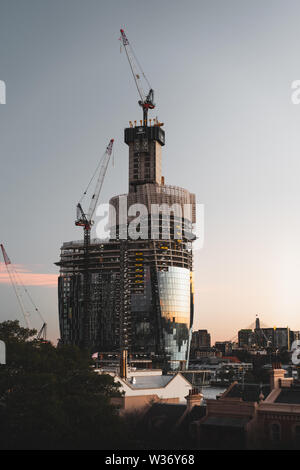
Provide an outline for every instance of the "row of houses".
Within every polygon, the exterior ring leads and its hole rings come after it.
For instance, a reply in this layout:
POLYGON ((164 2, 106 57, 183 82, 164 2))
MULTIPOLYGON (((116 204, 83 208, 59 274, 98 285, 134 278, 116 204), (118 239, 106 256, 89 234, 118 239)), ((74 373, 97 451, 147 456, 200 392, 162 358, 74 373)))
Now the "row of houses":
POLYGON ((122 415, 135 413, 133 436, 133 446, 138 445, 142 448, 189 449, 300 449, 300 384, 292 377, 285 377, 286 372, 278 363, 270 370, 270 384, 243 384, 234 382, 221 394, 214 399, 203 399, 203 395, 193 388, 192 384, 180 373, 173 375, 163 375, 162 370, 130 370, 123 376, 114 372, 97 370, 98 373, 109 372, 120 385, 124 396, 113 399, 113 403, 118 406, 122 415))

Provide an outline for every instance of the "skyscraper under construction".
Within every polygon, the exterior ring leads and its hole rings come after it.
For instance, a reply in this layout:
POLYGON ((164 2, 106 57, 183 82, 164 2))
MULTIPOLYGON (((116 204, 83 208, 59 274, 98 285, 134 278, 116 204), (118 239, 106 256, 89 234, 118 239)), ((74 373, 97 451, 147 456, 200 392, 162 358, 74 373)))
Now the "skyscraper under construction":
POLYGON ((104 240, 98 239, 91 240, 87 253, 82 242, 76 241, 64 243, 61 250, 59 286, 59 314, 61 338, 61 343, 82 345, 85 337, 87 346, 94 352, 116 352, 126 349, 131 353, 141 354, 163 361, 171 369, 182 368, 188 361, 194 306, 192 270, 193 266, 192 245, 195 220, 195 195, 180 187, 166 185, 161 173, 162 148, 165 144, 165 133, 159 120, 148 120, 147 112, 152 103, 151 89, 145 100, 140 102, 143 107, 143 119, 139 124, 130 122, 130 127, 125 129, 125 142, 129 148, 129 194, 113 197, 110 201, 109 226, 109 238, 104 240), (85 290, 86 269, 88 269, 88 303, 85 290))

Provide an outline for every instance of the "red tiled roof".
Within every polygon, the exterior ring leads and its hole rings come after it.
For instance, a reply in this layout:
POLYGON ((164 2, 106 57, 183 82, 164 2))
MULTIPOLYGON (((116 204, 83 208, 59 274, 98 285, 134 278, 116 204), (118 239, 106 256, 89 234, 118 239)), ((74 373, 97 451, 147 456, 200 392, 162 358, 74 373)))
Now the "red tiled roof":
POLYGON ((241 361, 235 356, 223 356, 223 360, 224 359, 228 360, 227 359, 231 362, 236 363, 241 363, 241 361))

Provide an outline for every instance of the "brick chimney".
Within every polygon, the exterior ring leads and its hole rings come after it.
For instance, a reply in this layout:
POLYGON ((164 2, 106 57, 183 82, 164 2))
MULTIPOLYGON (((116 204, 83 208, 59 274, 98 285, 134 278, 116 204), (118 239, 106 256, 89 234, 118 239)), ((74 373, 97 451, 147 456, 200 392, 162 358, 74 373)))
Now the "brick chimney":
POLYGON ((270 372, 270 384, 271 390, 280 388, 281 384, 280 382, 284 377, 286 372, 285 370, 281 368, 281 364, 277 362, 273 362, 271 371, 270 372))
POLYGON ((199 406, 202 404, 203 398, 203 396, 200 392, 199 394, 195 388, 194 388, 190 390, 189 391, 189 395, 188 395, 185 397, 187 402, 187 411, 191 411, 192 409, 195 405, 199 406))

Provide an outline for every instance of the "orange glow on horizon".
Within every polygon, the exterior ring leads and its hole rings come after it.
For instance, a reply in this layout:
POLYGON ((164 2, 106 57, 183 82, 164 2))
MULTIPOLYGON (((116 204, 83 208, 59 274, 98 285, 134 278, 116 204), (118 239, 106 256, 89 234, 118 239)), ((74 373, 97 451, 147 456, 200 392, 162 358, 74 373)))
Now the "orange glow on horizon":
MULTIPOLYGON (((14 269, 18 274, 22 282, 26 286, 36 286, 53 287, 57 287, 58 274, 34 273, 28 270, 25 266, 19 265, 12 265, 14 269)), ((4 263, 0 263, 0 284, 11 284, 11 282, 4 263)))

